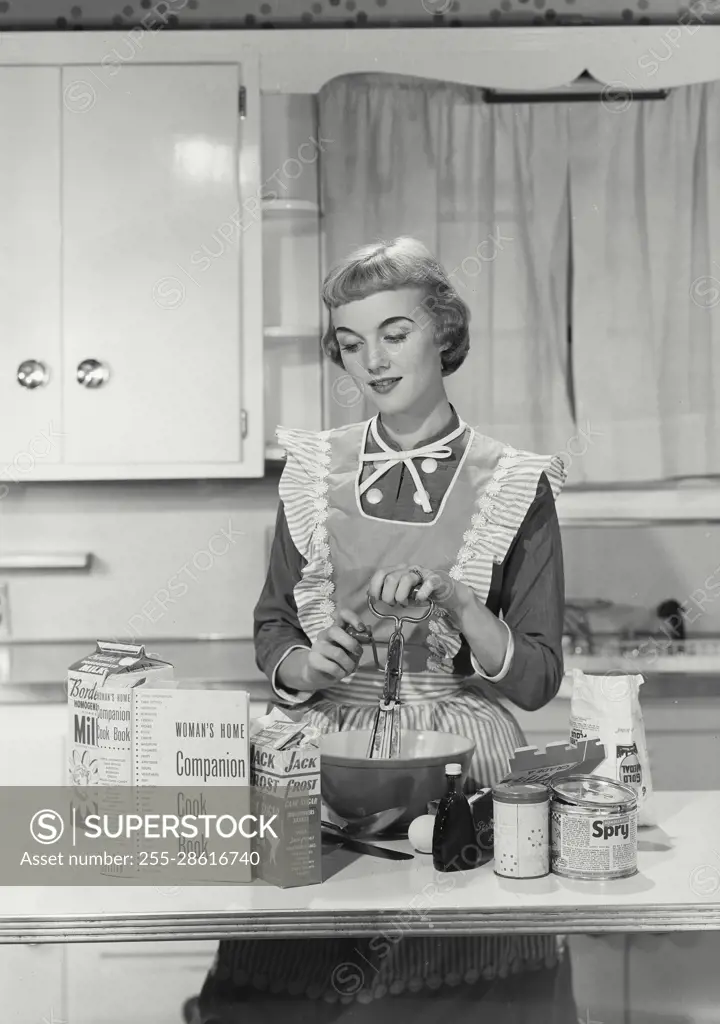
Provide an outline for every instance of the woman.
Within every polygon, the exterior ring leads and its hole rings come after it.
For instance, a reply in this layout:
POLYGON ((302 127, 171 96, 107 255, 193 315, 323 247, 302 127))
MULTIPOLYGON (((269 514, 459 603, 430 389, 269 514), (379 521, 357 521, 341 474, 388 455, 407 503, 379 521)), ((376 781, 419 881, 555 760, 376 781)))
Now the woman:
MULTIPOLYGON (((324 731, 371 728, 382 678, 367 647, 362 647, 346 628, 368 623, 378 641, 382 664, 392 622, 373 618, 366 598, 407 609, 432 597, 436 610, 430 620, 405 626, 402 728, 450 731, 476 740, 470 786, 492 786, 507 772, 509 757, 526 741, 516 721, 498 700, 501 696, 528 710, 541 707, 556 694, 562 677, 563 563, 554 499, 566 476, 562 460, 518 451, 480 434, 461 420, 445 394, 444 378, 460 368, 469 348, 468 311, 436 261, 417 240, 402 238, 361 249, 327 275, 322 294, 331 318, 322 348, 372 399, 379 411, 371 420, 320 433, 280 428, 277 437, 287 451, 270 570, 254 616, 257 663, 270 679, 280 705, 302 710, 304 720, 324 731)), ((406 938, 392 946, 369 939, 223 942, 199 1001, 205 1021, 277 1020, 296 1011, 307 1021, 393 1021, 404 1009, 416 1019, 436 1020, 448 1013, 474 1020, 575 1023, 568 968, 552 936, 516 936, 445 939, 406 938), (350 963, 366 966, 349 984, 336 970, 350 963)))

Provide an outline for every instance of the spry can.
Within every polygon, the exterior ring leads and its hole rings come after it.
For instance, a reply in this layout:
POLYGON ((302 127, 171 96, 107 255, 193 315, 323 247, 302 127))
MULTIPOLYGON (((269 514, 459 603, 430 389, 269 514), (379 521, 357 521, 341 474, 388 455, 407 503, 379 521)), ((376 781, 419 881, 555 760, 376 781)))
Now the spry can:
POLYGON ((551 869, 553 873, 569 878, 601 881, 632 876, 637 872, 637 798, 632 788, 602 777, 576 775, 563 778, 552 785, 550 810, 551 858, 551 869))
POLYGON ((516 783, 508 782, 496 785, 493 789, 493 823, 494 873, 502 877, 531 879, 549 874, 549 843, 548 836, 549 792, 544 785, 533 783, 516 783))

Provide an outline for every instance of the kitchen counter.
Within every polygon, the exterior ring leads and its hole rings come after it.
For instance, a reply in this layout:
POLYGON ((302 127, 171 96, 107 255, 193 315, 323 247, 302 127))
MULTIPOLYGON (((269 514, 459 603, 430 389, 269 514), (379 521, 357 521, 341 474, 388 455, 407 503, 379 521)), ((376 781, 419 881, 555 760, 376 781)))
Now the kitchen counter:
MULTIPOLYGON (((606 883, 573 881, 553 875, 533 880, 512 880, 495 877, 491 863, 468 873, 437 875, 428 855, 417 855, 413 861, 393 862, 333 849, 323 857, 325 880, 322 884, 283 890, 261 884, 242 886, 140 887, 117 884, 89 887, 0 887, 0 943, 40 943, 145 940, 192 940, 253 937, 300 938, 381 933, 390 929, 414 935, 498 934, 508 932, 573 933, 720 930, 720 791, 656 793, 659 827, 639 830, 639 875, 606 883)), ((407 840, 388 844, 409 849, 407 840)))

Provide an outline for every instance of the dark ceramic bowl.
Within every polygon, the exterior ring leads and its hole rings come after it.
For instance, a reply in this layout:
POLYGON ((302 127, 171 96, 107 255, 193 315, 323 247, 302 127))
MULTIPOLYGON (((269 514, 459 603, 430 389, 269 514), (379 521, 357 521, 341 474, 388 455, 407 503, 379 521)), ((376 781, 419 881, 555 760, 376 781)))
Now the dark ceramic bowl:
POLYGON ((465 779, 475 750, 475 743, 465 737, 438 732, 402 730, 402 758, 389 760, 367 758, 370 730, 323 734, 321 738, 321 784, 323 801, 334 817, 350 824, 394 807, 404 807, 403 813, 387 831, 403 833, 414 818, 427 812, 428 803, 443 796, 446 789, 445 765, 453 762, 461 764, 465 779))

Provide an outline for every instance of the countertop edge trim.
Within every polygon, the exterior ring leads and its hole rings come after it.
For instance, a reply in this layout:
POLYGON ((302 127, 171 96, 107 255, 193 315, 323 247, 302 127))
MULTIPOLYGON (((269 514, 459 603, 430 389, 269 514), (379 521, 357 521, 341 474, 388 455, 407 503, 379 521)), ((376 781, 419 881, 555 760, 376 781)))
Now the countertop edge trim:
MULTIPOLYGON (((391 927, 397 930, 399 919, 408 912, 396 911, 290 912, 263 911, 247 913, 225 912, 193 915, 152 914, 102 918, 0 918, 0 944, 99 941, 205 940, 260 937, 289 938, 352 936, 381 933, 391 927)), ((527 934, 543 934, 720 930, 720 902, 712 905, 680 904, 657 908, 637 906, 549 909, 429 911, 403 929, 407 936, 456 936, 478 934, 503 934, 517 929, 527 934)))

